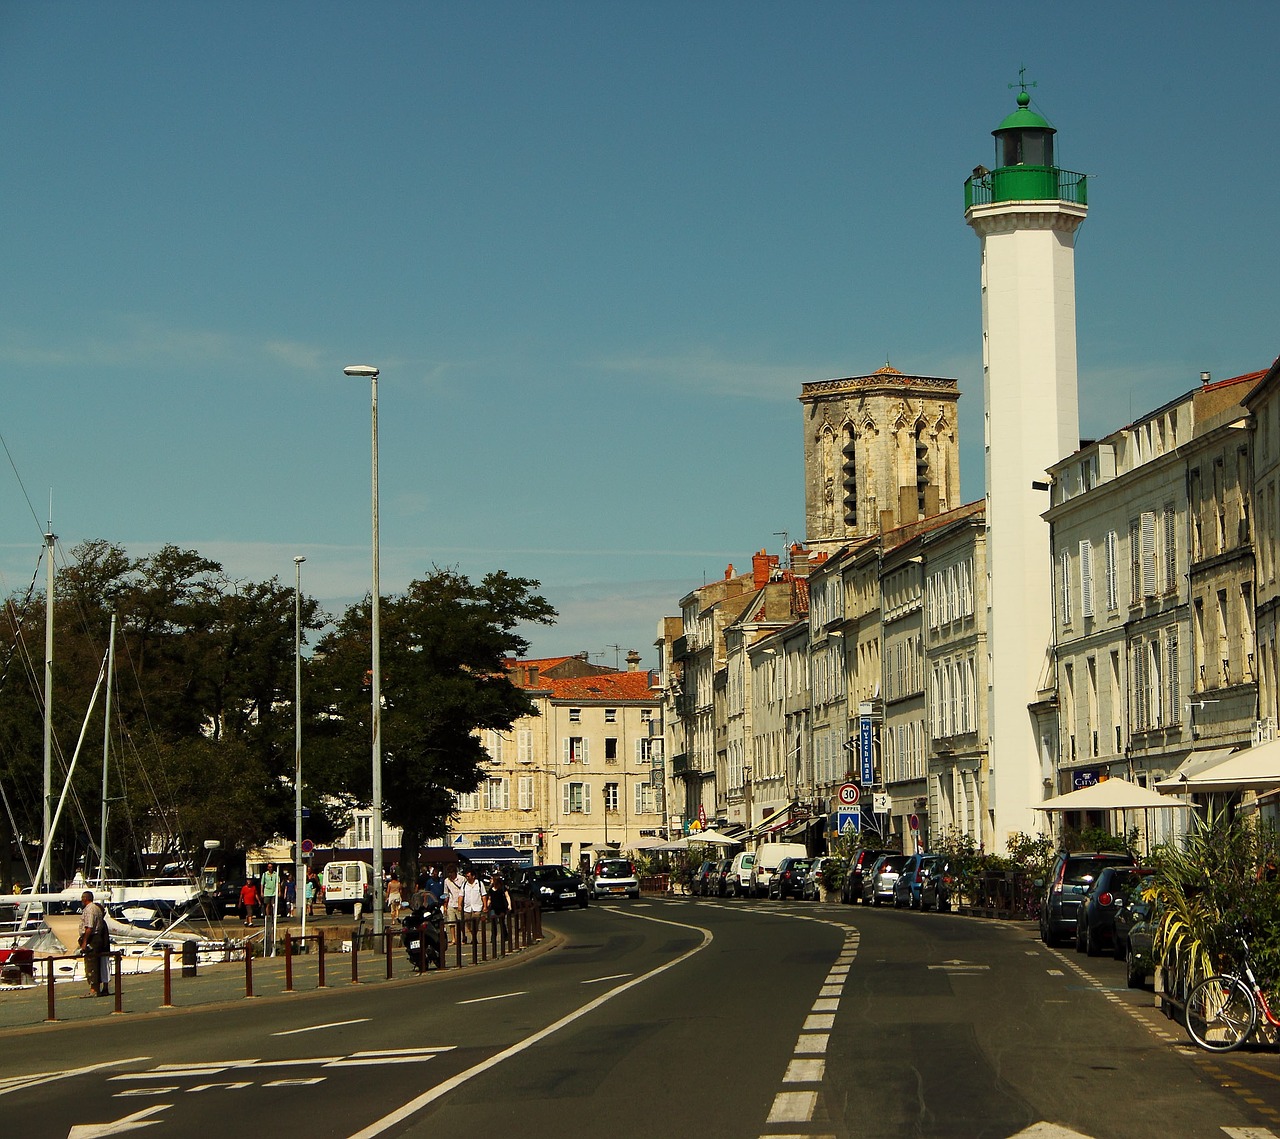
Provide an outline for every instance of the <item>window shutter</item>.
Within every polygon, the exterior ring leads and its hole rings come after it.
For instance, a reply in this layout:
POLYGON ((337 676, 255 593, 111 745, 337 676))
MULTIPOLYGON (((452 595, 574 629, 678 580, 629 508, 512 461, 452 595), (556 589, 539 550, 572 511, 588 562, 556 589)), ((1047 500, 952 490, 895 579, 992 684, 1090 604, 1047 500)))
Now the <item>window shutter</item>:
POLYGON ((1166 592, 1174 592, 1177 588, 1176 523, 1175 508, 1171 505, 1165 505, 1163 517, 1164 560, 1164 588, 1166 592))
POLYGON ((581 784, 582 796, 582 810, 584 814, 591 814, 591 785, 588 783, 581 784))
POLYGON ((1141 557, 1142 595, 1147 598, 1156 594, 1156 557, 1155 540, 1156 517, 1154 512, 1143 512, 1141 516, 1141 557))
POLYGON ((1069 553, 1064 551, 1060 558, 1061 618, 1064 625, 1069 625, 1071 620, 1071 567, 1069 553))
POLYGON ((1175 724, 1180 722, 1181 710, 1177 628, 1170 628, 1166 634, 1167 675, 1166 680, 1168 693, 1167 708, 1169 722, 1175 724))
POLYGON ((589 738, 584 736, 580 741, 581 746, 580 757, 581 764, 585 767, 589 762, 589 738))
POLYGON ((1083 617, 1094 617, 1092 575, 1093 570, 1092 561, 1092 550, 1091 541, 1084 540, 1079 543, 1079 550, 1081 569, 1081 593, 1082 613, 1083 617))
POLYGON ((571 745, 571 741, 569 737, 565 737, 562 742, 562 761, 566 766, 572 762, 571 745))
POLYGON ((1106 599, 1108 611, 1113 611, 1118 608, 1118 534, 1114 531, 1109 531, 1106 536, 1105 545, 1106 599))
POLYGON ((568 782, 562 783, 562 814, 566 816, 570 814, 572 810, 572 802, 571 789, 574 785, 568 782))

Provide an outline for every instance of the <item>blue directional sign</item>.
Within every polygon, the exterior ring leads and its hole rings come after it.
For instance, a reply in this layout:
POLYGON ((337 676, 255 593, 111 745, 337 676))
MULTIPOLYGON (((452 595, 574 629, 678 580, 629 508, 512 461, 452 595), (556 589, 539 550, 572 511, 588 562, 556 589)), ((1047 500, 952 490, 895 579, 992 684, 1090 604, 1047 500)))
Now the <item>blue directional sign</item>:
POLYGON ((853 833, 860 831, 860 813, 857 809, 852 811, 837 811, 836 828, 839 834, 853 833))
POLYGON ((859 722, 859 749, 861 772, 861 781, 864 786, 869 787, 874 783, 874 763, 873 756, 872 723, 871 716, 861 716, 859 722))

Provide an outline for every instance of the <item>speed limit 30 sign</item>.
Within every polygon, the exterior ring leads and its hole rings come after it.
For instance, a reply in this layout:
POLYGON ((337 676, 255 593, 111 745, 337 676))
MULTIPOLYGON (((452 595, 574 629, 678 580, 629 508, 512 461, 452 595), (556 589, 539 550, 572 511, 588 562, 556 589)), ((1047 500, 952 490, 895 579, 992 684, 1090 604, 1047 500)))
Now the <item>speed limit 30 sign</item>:
POLYGON ((841 806, 849 807, 857 805, 860 799, 860 788, 858 784, 852 783, 844 783, 839 789, 837 796, 841 806))

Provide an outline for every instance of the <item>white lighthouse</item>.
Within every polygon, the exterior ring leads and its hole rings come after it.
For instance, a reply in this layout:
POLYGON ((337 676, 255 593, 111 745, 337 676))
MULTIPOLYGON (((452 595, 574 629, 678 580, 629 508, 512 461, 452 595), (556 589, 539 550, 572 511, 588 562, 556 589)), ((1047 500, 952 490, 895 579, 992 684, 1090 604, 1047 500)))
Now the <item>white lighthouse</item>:
POLYGON ((1045 779, 1052 777, 1056 746, 1050 702, 1052 606, 1049 528, 1040 516, 1049 506, 1046 469, 1079 447, 1075 313, 1074 246, 1076 233, 1087 213, 1085 176, 1058 169, 1054 157, 1054 127, 1033 111, 1024 85, 1014 110, 993 133, 996 140, 995 169, 978 166, 966 183, 966 220, 981 240, 988 602, 990 772, 986 797, 998 850, 1012 831, 1036 832, 1044 821, 1032 808, 1045 797, 1045 779))

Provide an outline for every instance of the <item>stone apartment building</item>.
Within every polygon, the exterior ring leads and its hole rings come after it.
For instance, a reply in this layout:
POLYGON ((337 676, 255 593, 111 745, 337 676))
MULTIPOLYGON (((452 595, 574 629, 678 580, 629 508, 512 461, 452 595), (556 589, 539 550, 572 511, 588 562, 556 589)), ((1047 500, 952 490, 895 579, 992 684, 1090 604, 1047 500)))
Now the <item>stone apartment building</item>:
POLYGON ((660 787, 662 776, 661 703, 653 676, 638 669, 639 655, 632 652, 625 672, 591 666, 578 657, 508 662, 508 674, 535 702, 538 714, 520 718, 508 733, 481 733, 489 759, 485 779, 476 792, 459 796, 451 841, 464 846, 514 845, 533 860, 577 867, 597 855, 659 841, 662 822, 660 787))
MULTIPOLYGON (((1263 375, 1258 373, 1200 386, 1052 466, 1052 505, 1045 515, 1051 529, 1054 575, 1055 657, 1059 731, 1057 765, 1046 793, 1062 793, 1115 775, 1149 786, 1211 762, 1253 739, 1257 717, 1253 543, 1251 529, 1252 467, 1248 411, 1241 404, 1263 375)), ((1167 817, 1138 820, 1156 842, 1170 836, 1180 826, 1173 811, 1167 817)))

